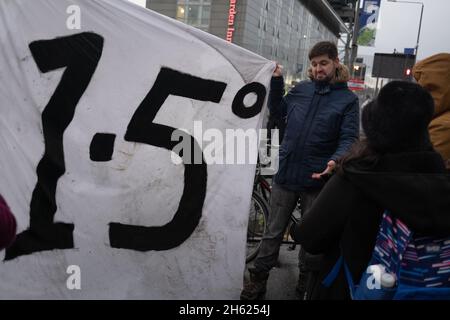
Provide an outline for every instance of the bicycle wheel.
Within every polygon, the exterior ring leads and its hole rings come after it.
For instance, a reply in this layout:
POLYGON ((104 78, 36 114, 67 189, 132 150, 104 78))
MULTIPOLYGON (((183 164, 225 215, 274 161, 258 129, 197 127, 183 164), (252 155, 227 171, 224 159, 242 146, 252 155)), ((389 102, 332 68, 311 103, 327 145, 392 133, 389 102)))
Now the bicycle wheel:
POLYGON ((259 251, 261 244, 262 237, 265 230, 269 212, 268 206, 265 200, 257 193, 253 192, 252 196, 248 222, 247 235, 246 258, 247 263, 254 259, 257 255, 259 251))
POLYGON ((264 201, 268 202, 270 198, 271 189, 269 181, 265 178, 261 176, 260 175, 257 179, 254 190, 254 192, 258 193, 262 197, 264 201))

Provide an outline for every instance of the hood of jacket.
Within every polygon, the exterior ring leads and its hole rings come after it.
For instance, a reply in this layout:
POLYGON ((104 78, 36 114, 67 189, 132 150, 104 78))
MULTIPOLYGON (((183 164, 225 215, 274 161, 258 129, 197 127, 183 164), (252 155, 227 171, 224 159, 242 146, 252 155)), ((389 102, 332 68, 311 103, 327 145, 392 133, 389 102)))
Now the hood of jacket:
POLYGON ((445 112, 450 111, 450 53, 440 53, 429 57, 417 63, 413 68, 413 76, 420 85, 428 90, 433 97, 435 104, 435 117, 445 112))
POLYGON ((413 231, 421 234, 450 235, 450 174, 446 173, 443 161, 440 155, 432 150, 428 152, 416 152, 386 155, 371 164, 355 161, 345 164, 343 169, 346 177, 360 190, 371 199, 408 225, 413 231))
MULTIPOLYGON (((350 73, 348 68, 344 65, 340 63, 336 69, 336 71, 335 75, 331 81, 332 85, 334 83, 345 83, 349 81, 350 77, 350 73)), ((307 71, 308 77, 312 82, 314 79, 311 67, 309 67, 307 71)))

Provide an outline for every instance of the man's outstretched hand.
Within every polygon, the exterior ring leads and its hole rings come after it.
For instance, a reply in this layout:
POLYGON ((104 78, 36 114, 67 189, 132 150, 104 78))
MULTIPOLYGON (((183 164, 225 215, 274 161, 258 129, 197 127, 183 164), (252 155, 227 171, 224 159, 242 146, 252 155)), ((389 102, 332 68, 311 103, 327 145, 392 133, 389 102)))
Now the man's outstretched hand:
POLYGON ((327 164, 327 166, 325 170, 321 173, 313 173, 312 176, 313 179, 321 179, 323 175, 331 175, 334 170, 336 166, 336 162, 334 160, 330 160, 327 164))

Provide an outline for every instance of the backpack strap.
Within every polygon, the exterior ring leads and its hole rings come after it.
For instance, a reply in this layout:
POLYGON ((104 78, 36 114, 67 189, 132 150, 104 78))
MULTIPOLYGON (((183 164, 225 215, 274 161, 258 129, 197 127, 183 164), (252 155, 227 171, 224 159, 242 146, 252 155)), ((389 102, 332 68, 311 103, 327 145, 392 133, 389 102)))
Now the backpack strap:
POLYGON ((356 287, 355 286, 352 275, 348 266, 346 262, 344 260, 344 268, 348 286, 350 291, 351 299, 354 300, 356 287))
POLYGON ((341 269, 343 262, 343 257, 341 254, 339 258, 337 261, 330 272, 322 282, 322 285, 328 288, 329 288, 336 279, 341 269))
POLYGON ((344 267, 345 275, 351 296, 353 300, 353 298, 355 290, 356 290, 350 270, 347 264, 344 260, 342 253, 339 257, 339 258, 328 275, 325 278, 322 282, 322 285, 327 288, 328 288, 333 284, 342 268, 343 267, 344 267))

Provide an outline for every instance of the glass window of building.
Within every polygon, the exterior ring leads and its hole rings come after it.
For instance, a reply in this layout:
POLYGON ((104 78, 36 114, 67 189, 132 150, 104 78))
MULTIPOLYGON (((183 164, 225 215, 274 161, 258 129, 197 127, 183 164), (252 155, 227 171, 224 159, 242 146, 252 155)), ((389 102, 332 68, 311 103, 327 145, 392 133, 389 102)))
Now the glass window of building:
POLYGON ((177 12, 176 19, 180 21, 203 30, 208 31, 210 22, 211 6, 211 0, 177 0, 177 12))

